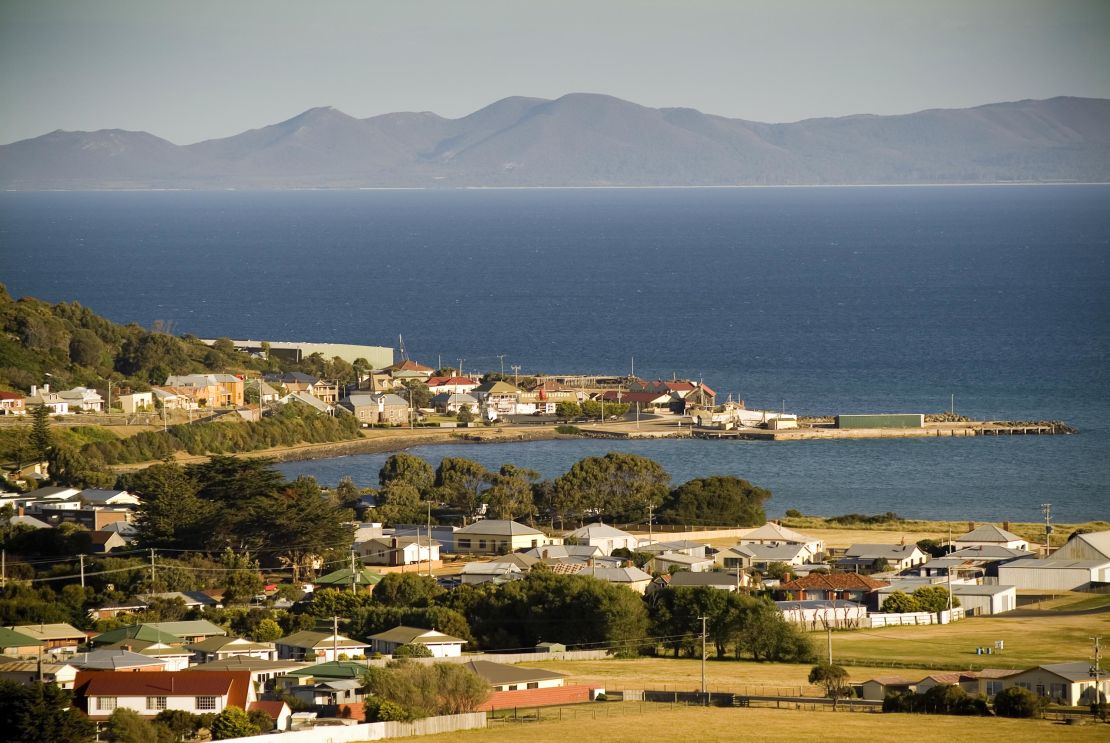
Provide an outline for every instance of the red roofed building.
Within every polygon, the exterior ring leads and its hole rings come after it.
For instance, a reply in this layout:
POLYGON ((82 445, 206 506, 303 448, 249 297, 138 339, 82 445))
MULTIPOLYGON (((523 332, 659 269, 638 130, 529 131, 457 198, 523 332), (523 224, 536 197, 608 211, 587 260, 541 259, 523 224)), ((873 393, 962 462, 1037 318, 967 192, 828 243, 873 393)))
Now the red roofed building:
MULTIPOLYGON (((289 729, 291 722, 292 711, 286 702, 278 700, 279 701, 257 701, 250 703, 248 711, 261 710, 271 717, 274 721, 275 729, 283 731, 289 729)), ((270 731, 262 731, 265 733, 270 731)))
POLYGON ((443 393, 458 394, 468 394, 479 385, 478 381, 468 377, 454 376, 452 377, 430 377, 426 383, 430 392, 434 395, 443 393))
POLYGON ((834 600, 841 599, 861 603, 867 603, 867 596, 877 589, 891 585, 887 582, 854 573, 815 573, 783 583, 776 590, 776 594, 790 594, 794 600, 834 600))
POLYGON ((94 720, 105 720, 118 708, 129 709, 146 718, 152 718, 165 709, 186 711, 193 714, 219 713, 230 706, 246 709, 256 699, 249 671, 196 673, 188 671, 170 672, 122 673, 102 671, 98 672, 78 672, 74 684, 75 703, 94 720))
POLYGON ((24 395, 18 393, 0 390, 0 415, 22 415, 26 413, 24 395))

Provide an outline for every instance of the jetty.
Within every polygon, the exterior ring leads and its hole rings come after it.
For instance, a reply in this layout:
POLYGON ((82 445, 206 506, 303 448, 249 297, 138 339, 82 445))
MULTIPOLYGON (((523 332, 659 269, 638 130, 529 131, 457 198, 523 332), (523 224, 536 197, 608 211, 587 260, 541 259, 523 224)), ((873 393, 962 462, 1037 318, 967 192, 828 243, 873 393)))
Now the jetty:
POLYGON ((726 430, 695 428, 690 435, 702 439, 732 439, 778 441, 863 439, 886 438, 933 438, 991 436, 1063 435, 1074 432, 1058 424, 1048 423, 1013 424, 1001 422, 977 421, 964 423, 932 423, 913 428, 837 428, 827 424, 808 426, 782 430, 771 430, 756 428, 737 428, 726 430))

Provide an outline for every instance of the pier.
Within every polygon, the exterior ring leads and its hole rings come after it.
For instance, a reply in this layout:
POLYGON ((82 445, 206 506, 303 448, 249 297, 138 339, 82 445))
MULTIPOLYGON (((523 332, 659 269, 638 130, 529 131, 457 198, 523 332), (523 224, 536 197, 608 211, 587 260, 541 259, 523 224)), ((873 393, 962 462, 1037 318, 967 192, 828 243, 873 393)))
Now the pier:
POLYGON ((1053 435, 1066 433, 1053 424, 1012 424, 980 421, 982 422, 929 424, 919 428, 875 428, 841 429, 830 426, 817 426, 780 430, 771 430, 755 428, 743 428, 728 430, 702 429, 695 428, 692 433, 694 437, 704 439, 786 441, 809 440, 833 440, 887 438, 937 438, 952 437, 1053 435))

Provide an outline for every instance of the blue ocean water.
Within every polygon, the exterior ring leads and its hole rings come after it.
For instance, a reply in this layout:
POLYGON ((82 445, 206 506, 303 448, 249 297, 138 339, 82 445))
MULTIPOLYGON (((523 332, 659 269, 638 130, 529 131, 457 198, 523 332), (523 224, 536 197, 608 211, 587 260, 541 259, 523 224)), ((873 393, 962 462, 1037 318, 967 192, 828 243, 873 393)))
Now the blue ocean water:
MULTIPOLYGON (((965 440, 802 443, 644 442, 620 446, 659 458, 677 480, 710 473, 737 473, 774 491, 773 513, 792 507, 819 513, 893 510, 909 516, 1035 520, 1043 501, 1063 520, 1110 517, 1110 190, 1105 186, 621 190, 16 193, 0 193, 0 277, 13 295, 82 303, 119 322, 173 321, 176 333, 393 345, 402 333, 410 354, 429 364, 462 362, 467 371, 521 365, 523 374, 544 371, 628 372, 633 359, 638 376, 690 376, 756 406, 806 413, 927 412, 946 410, 954 393, 958 411, 980 419, 1064 419, 1081 429, 1080 436, 965 440)), ((580 456, 605 452, 611 444, 577 441, 462 448, 463 453, 492 465, 512 460, 556 476, 580 456)), ((312 472, 328 483, 345 474, 371 485, 381 456, 283 465, 289 473, 312 472)), ((438 447, 420 452, 434 459, 455 450, 438 447)))

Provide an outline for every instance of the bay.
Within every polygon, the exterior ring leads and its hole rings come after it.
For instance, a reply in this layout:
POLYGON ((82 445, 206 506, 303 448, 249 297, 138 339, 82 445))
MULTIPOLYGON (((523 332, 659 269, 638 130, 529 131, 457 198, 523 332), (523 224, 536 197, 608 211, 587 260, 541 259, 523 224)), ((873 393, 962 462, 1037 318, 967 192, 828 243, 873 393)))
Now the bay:
MULTIPOLYGON (((1060 520, 1110 518, 1110 186, 1055 186, 633 190, 0 193, 0 278, 12 294, 81 303, 118 322, 172 321, 175 333, 392 345, 402 333, 411 355, 428 364, 462 362, 468 372, 520 365, 523 374, 545 371, 627 373, 634 361, 639 377, 692 376, 755 407, 785 408, 799 413, 932 412, 946 409, 954 393, 958 412, 986 419, 1064 419, 1082 430, 1077 436, 990 440, 761 443, 643 442, 618 446, 658 458, 677 480, 712 473, 739 474, 774 491, 773 513, 791 507, 818 513, 895 511, 911 517, 1037 520, 1040 503, 1051 502, 1060 520)), ((509 460, 556 476, 579 457, 616 448, 612 443, 573 441, 459 448, 492 466, 509 460)), ((286 473, 311 472, 327 483, 349 473, 361 484, 373 484, 379 457, 282 465, 286 473)), ((419 451, 435 460, 453 447, 419 451)))

